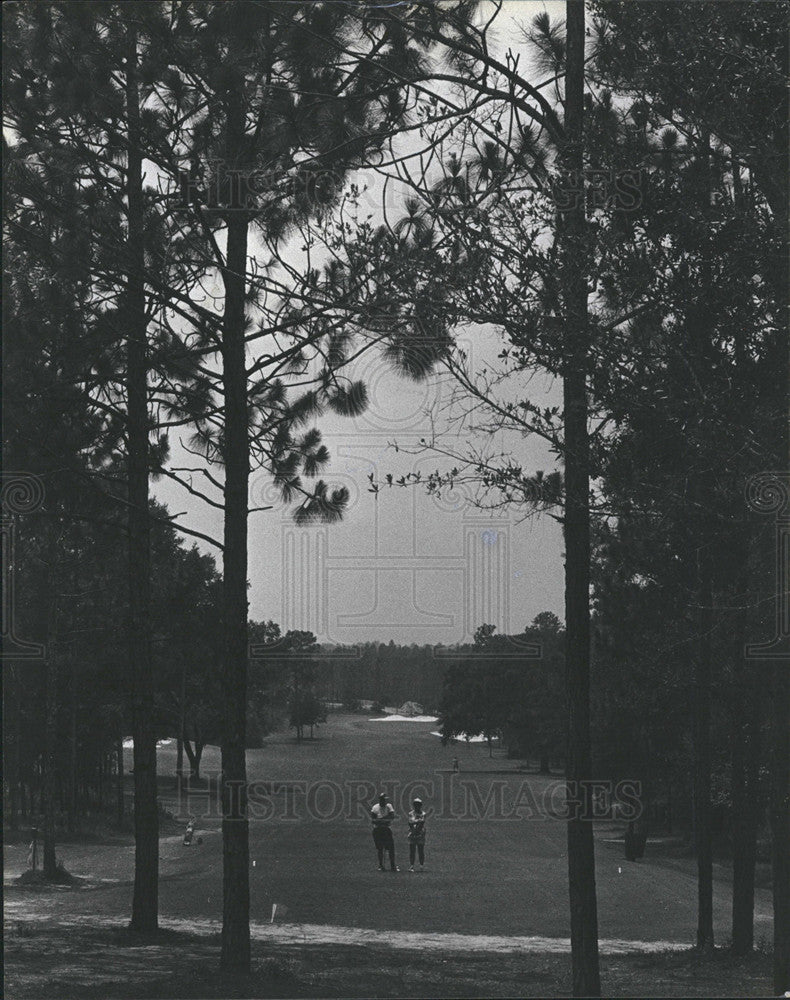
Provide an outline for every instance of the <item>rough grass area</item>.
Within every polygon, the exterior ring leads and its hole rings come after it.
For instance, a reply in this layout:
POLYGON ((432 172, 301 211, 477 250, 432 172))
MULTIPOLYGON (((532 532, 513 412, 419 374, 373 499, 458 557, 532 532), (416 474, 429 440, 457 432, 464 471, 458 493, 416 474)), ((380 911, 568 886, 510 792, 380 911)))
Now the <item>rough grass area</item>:
MULTIPOLYGON (((5 994, 12 999, 51 997, 85 1000, 231 998, 344 997, 443 997, 570 996, 570 970, 567 956, 538 954, 489 956, 430 953, 355 946, 276 946, 254 942, 252 975, 230 976, 218 970, 219 938, 164 931, 153 941, 141 940, 123 929, 68 928, 19 923, 8 928, 5 945, 5 994)), ((691 951, 652 955, 603 957, 602 976, 605 995, 687 997, 770 996, 770 958, 761 954, 738 960, 720 950, 704 959, 691 951)))

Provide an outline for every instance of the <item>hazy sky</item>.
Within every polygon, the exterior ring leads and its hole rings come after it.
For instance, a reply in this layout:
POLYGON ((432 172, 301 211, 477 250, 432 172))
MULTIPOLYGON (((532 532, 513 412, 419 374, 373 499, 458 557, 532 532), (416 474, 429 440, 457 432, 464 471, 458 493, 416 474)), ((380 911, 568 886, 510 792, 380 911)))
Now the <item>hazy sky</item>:
MULTIPOLYGON (((451 467, 449 462, 429 453, 415 454, 420 440, 438 434, 451 452, 468 446, 510 453, 528 471, 555 469, 557 461, 540 439, 512 434, 496 441, 447 421, 450 386, 440 376, 418 385, 394 375, 380 358, 369 351, 352 375, 366 380, 371 402, 367 412, 358 418, 325 417, 317 421, 333 459, 322 477, 334 486, 347 485, 352 501, 341 525, 298 528, 279 503, 272 510, 251 515, 249 538, 250 617, 274 619, 284 628, 310 628, 321 640, 348 643, 375 640, 423 643, 450 643, 468 640, 482 622, 495 623, 500 631, 520 631, 539 611, 550 610, 563 617, 562 541, 560 527, 547 516, 525 518, 519 509, 482 512, 469 503, 463 489, 437 499, 420 488, 369 490, 368 474, 382 481, 386 475, 451 467)), ((222 513, 191 497, 168 480, 156 482, 153 493, 175 512, 187 511, 182 523, 221 539, 222 513)), ((517 29, 542 9, 562 18, 565 4, 528 0, 508 0, 498 20, 497 44, 504 50, 508 39, 521 51, 517 29)), ((492 360, 501 346, 494 330, 463 330, 465 347, 476 361, 492 360)), ((524 382, 513 389, 544 405, 559 403, 561 387, 544 376, 524 382)), ((251 479, 251 507, 273 500, 267 476, 254 470, 251 479)), ((199 542, 200 547, 218 556, 217 550, 199 542)))

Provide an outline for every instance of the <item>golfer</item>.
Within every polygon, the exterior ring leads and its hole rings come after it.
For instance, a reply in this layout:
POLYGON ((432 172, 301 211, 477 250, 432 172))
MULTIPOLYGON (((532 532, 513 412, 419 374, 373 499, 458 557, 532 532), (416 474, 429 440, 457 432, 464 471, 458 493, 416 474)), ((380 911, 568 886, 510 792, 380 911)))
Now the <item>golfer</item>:
POLYGON ((425 839, 426 835, 425 828, 426 814, 423 809, 422 800, 416 797, 413 801, 413 808, 409 814, 409 832, 408 837, 410 865, 409 871, 414 872, 415 855, 419 856, 420 871, 424 871, 425 849, 425 839))
POLYGON ((377 803, 372 807, 371 812, 373 838, 377 853, 380 871, 385 871, 383 858, 384 850, 388 852, 391 872, 399 871, 395 863, 395 850, 391 824, 395 817, 394 807, 388 802, 386 792, 381 792, 377 803))

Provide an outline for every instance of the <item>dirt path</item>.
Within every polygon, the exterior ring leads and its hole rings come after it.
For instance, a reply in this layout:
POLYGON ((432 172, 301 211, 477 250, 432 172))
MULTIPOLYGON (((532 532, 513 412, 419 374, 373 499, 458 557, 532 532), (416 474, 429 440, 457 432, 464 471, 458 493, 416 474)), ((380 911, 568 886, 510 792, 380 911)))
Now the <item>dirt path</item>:
MULTIPOLYGON (((420 952, 508 954, 570 954, 570 939, 536 936, 471 935, 467 934, 384 931, 366 928, 311 924, 273 923, 251 923, 250 931, 253 940, 281 945, 359 945, 420 952)), ((96 924, 95 918, 88 915, 61 917, 54 923, 48 914, 30 906, 27 900, 18 898, 6 902, 5 915, 7 923, 15 921, 23 925, 56 928, 62 931, 90 928, 96 924)), ((606 955, 624 955, 647 954, 687 950, 687 945, 668 941, 603 940, 599 942, 600 953, 606 955)), ((204 919, 183 920, 164 917, 159 920, 163 930, 208 937, 218 935, 222 929, 219 920, 204 919)), ((127 923, 122 920, 103 921, 102 927, 122 931, 127 923)))
MULTIPOLYGON (((107 927, 86 916, 62 926, 45 921, 11 921, 5 943, 5 988, 10 1000, 40 1000, 43 996, 64 1000, 211 1000, 328 997, 362 998, 391 997, 562 997, 570 995, 570 963, 565 952, 518 950, 492 951, 488 940, 485 953, 474 937, 471 949, 465 935, 431 935, 422 943, 431 947, 409 948, 405 936, 378 934, 361 935, 353 929, 324 927, 299 928, 300 939, 286 944, 282 938, 293 933, 294 927, 256 927, 252 945, 253 964, 250 975, 232 976, 219 972, 219 937, 207 920, 197 934, 164 928, 153 942, 136 939, 114 920, 107 927)), ((602 980, 608 996, 664 996, 669 997, 770 996, 770 957, 758 954, 738 960, 721 951, 703 958, 686 949, 658 953, 602 954, 602 980)))

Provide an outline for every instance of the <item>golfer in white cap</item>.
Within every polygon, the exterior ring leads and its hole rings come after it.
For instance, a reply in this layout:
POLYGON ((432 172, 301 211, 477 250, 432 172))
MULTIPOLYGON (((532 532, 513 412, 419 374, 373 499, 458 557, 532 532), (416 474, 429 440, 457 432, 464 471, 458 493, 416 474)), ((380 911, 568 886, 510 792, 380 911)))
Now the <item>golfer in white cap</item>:
POLYGON ((425 825, 426 817, 421 798, 414 798, 413 807, 409 814, 409 832, 408 837, 410 864, 409 871, 414 873, 415 854, 419 855, 420 871, 424 871, 425 849, 425 825))

